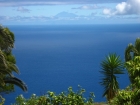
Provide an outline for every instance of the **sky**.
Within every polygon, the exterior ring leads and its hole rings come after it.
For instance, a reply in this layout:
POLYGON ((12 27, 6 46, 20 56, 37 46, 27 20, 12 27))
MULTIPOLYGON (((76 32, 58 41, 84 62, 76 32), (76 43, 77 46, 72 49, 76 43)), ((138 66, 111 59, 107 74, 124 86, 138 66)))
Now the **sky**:
POLYGON ((140 0, 0 0, 0 24, 9 25, 35 25, 60 24, 133 24, 140 23, 140 0))

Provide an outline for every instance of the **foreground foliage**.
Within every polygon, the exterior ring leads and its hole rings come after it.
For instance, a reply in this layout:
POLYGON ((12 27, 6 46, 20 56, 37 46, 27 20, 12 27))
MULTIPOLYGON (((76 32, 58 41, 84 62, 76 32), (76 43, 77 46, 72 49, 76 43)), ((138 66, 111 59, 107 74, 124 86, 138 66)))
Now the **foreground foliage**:
POLYGON ((100 84, 104 87, 104 91, 103 96, 107 96, 106 97, 109 102, 112 98, 114 98, 119 88, 119 83, 118 83, 116 75, 119 74, 123 74, 123 71, 124 65, 121 60, 120 57, 115 54, 109 54, 106 58, 106 59, 101 62, 102 71, 101 69, 100 73, 103 74, 103 78, 101 80, 100 84))
POLYGON ((4 105, 5 100, 0 94, 0 105, 4 105))
POLYGON ((14 40, 14 35, 9 29, 4 27, 0 25, 0 103, 1 105, 4 104, 4 100, 1 95, 7 93, 13 92, 14 90, 14 85, 16 85, 20 87, 23 91, 27 91, 27 87, 24 82, 20 80, 21 79, 15 77, 12 72, 19 73, 19 71, 16 65, 15 66, 16 62, 14 55, 13 57, 12 50, 14 46, 14 44, 15 38, 14 40))
POLYGON ((128 44, 128 45, 125 50, 125 60, 126 62, 131 60, 136 56, 140 56, 140 38, 137 38, 134 45, 132 43, 128 44))
POLYGON ((137 40, 136 38, 135 47, 131 44, 131 47, 130 44, 128 48, 127 46, 127 51, 124 53, 128 55, 126 57, 128 56, 129 59, 126 59, 127 62, 125 64, 126 69, 127 69, 131 84, 130 85, 127 89, 123 90, 119 90, 119 91, 114 99, 112 100, 111 105, 140 105, 140 38, 138 38, 137 40), (132 57, 130 53, 132 52, 132 54, 133 52, 132 57), (128 50, 128 54, 127 52, 128 50))
POLYGON ((112 100, 111 101, 110 105, 140 105, 140 89, 137 88, 133 90, 129 87, 128 88, 121 90, 118 91, 118 93, 114 99, 112 100))
POLYGON ((72 87, 69 87, 67 92, 61 92, 61 93, 57 95, 53 92, 48 91, 45 95, 41 96, 36 96, 35 94, 31 94, 33 95, 28 99, 24 98, 23 95, 21 95, 16 98, 16 102, 13 104, 11 105, 86 105, 84 104, 89 105, 93 105, 94 100, 94 96, 95 97, 93 93, 90 93, 90 95, 87 101, 86 99, 83 95, 85 91, 85 89, 83 89, 80 87, 79 86, 79 90, 76 92, 73 91, 72 87))

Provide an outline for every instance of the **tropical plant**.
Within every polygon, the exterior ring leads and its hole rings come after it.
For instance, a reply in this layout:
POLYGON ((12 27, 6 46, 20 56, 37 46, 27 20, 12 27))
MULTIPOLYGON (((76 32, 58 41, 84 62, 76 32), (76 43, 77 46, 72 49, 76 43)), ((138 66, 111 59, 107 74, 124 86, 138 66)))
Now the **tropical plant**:
POLYGON ((14 91, 14 85, 16 85, 22 88, 24 90, 22 91, 27 91, 27 87, 24 82, 19 79, 15 77, 14 76, 12 73, 14 71, 17 73, 19 73, 19 71, 15 64, 12 63, 12 62, 5 60, 4 59, 5 63, 5 65, 4 67, 1 63, 0 68, 0 94, 2 92, 6 92, 6 93, 14 91))
POLYGON ((125 66, 128 72, 128 74, 130 78, 131 83, 134 89, 135 88, 140 88, 140 56, 136 56, 132 59, 134 60, 131 60, 125 63, 125 66))
POLYGON ((16 62, 15 58, 12 54, 12 49, 14 46, 14 35, 9 29, 2 26, 0 26, 0 93, 5 92, 10 92, 14 90, 14 85, 16 85, 20 87, 25 91, 27 91, 27 87, 24 82, 19 79, 15 77, 14 77, 12 73, 14 72, 19 73, 19 71, 15 64, 16 64, 16 62))
POLYGON ((14 40, 15 42, 14 38, 14 35, 9 29, 4 27, 0 25, 0 49, 3 51, 10 52, 11 50, 14 46, 14 40))
POLYGON ((5 100, 0 94, 0 105, 4 105, 5 100))
POLYGON ((132 90, 132 88, 133 87, 129 86, 125 89, 121 90, 119 90, 116 96, 111 100, 110 105, 140 105, 140 89, 136 88, 132 90))
POLYGON ((136 56, 140 56, 140 38, 137 38, 134 45, 132 43, 128 44, 128 45, 125 50, 125 61, 128 61, 133 59, 135 55, 136 56))
POLYGON ((84 98, 83 94, 85 91, 85 89, 82 89, 80 86, 77 92, 74 92, 72 88, 73 87, 69 87, 67 92, 61 92, 60 94, 56 95, 54 92, 48 91, 47 94, 46 94, 42 96, 36 96, 35 94, 31 94, 33 95, 28 99, 24 98, 23 95, 19 95, 16 99, 16 102, 13 104, 11 105, 94 105, 93 102, 94 102, 93 98, 94 100, 94 94, 92 93, 91 92, 88 100, 85 99, 87 98, 84 98))
POLYGON ((113 105, 140 105, 140 74, 139 76, 140 72, 140 38, 137 38, 135 42, 135 45, 129 44, 126 49, 125 52, 125 60, 126 60, 125 64, 125 68, 127 69, 130 80, 131 83, 129 87, 124 90, 119 90, 117 94, 113 99, 110 104, 113 105))
POLYGON ((128 87, 125 89, 119 90, 115 97, 110 101, 110 105, 134 105, 132 99, 133 101, 132 97, 133 99, 133 93, 130 87, 128 87))
POLYGON ((104 88, 103 98, 105 95, 107 99, 109 101, 113 98, 114 98, 119 88, 119 84, 117 80, 116 74, 123 74, 124 72, 123 73, 124 65, 122 61, 121 62, 120 56, 118 56, 115 54, 109 54, 106 58, 106 59, 101 62, 102 71, 101 69, 100 73, 103 74, 103 78, 102 78, 100 83, 104 88))

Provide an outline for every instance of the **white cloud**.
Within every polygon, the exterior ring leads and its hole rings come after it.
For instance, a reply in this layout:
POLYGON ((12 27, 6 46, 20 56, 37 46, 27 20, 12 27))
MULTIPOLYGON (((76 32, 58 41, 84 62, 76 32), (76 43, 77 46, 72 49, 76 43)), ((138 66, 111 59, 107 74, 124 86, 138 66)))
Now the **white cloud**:
POLYGON ((72 8, 72 9, 76 9, 87 10, 97 9, 101 8, 96 5, 83 5, 85 6, 81 6, 76 8, 72 8))
POLYGON ((122 2, 116 5, 115 9, 107 9, 107 8, 103 10, 103 14, 108 15, 135 15, 133 14, 138 15, 140 15, 140 0, 127 0, 126 2, 122 2))
POLYGON ((103 10, 103 13, 106 15, 111 15, 111 9, 107 9, 107 8, 103 10))
POLYGON ((28 13, 30 10, 23 7, 19 7, 18 6, 17 11, 24 13, 28 13))
POLYGON ((131 7, 131 5, 125 2, 121 2, 123 3, 119 3, 116 7, 116 11, 117 9, 116 14, 126 14, 127 12, 127 10, 128 12, 131 7))
POLYGON ((41 15, 37 16, 12 16, 14 17, 10 16, 12 17, 8 16, 10 17, 6 16, 0 16, 0 23, 5 22, 15 22, 15 23, 20 21, 20 22, 24 23, 25 22, 39 22, 48 21, 46 22, 51 21, 49 22, 53 21, 57 22, 55 21, 62 21, 60 22, 67 21, 80 21, 93 20, 93 17, 91 16, 79 16, 72 13, 69 13, 63 12, 61 13, 60 13, 55 16, 48 17, 46 16, 39 16, 41 15))

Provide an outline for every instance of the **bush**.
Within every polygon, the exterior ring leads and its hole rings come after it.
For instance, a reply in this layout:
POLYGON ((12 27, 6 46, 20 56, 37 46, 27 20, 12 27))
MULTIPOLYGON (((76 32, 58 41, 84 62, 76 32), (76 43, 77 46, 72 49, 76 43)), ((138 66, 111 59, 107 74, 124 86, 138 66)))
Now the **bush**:
POLYGON ((112 101, 111 99, 110 105, 140 105, 140 89, 137 89, 137 88, 133 90, 130 88, 128 88, 124 90, 119 90, 116 96, 115 95, 115 99, 114 97, 112 101))
POLYGON ((0 94, 0 105, 4 105, 5 100, 0 94))
POLYGON ((83 89, 80 87, 79 86, 79 90, 76 92, 73 91, 72 87, 69 87, 67 92, 61 92, 60 94, 56 95, 54 92, 48 91, 45 95, 41 96, 36 96, 35 94, 31 94, 33 95, 28 99, 26 99, 22 96, 24 95, 21 95, 16 98, 16 102, 13 104, 11 105, 86 105, 84 104, 90 105, 92 104, 93 105, 94 100, 93 100, 95 96, 94 95, 93 93, 90 93, 90 95, 87 101, 86 98, 83 97, 83 93, 85 92, 85 89, 83 89))

